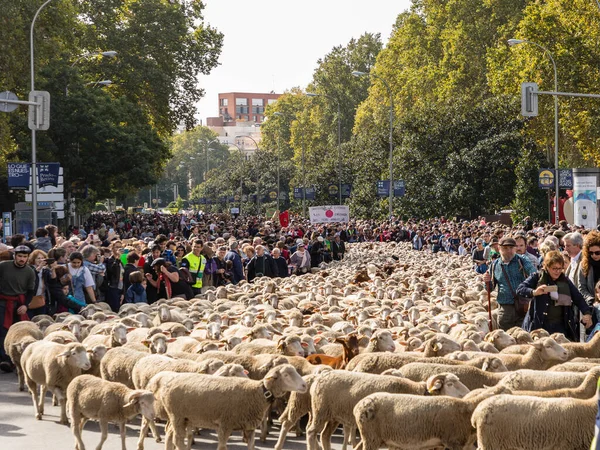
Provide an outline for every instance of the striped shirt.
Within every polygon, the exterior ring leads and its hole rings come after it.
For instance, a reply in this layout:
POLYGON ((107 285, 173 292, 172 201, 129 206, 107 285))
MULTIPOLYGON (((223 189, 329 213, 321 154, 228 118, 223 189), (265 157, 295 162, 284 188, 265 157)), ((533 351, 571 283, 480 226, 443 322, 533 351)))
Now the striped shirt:
POLYGON ((515 255, 511 261, 507 263, 502 262, 501 257, 492 263, 494 289, 498 285, 498 293, 497 300, 498 304, 514 304, 514 296, 519 285, 536 270, 529 258, 515 255), (504 274, 502 268, 504 268, 512 286, 512 291, 504 274))
POLYGON ((92 275, 93 276, 104 273, 106 269, 104 264, 95 264, 91 262, 86 260, 87 261, 84 261, 83 265, 88 268, 88 269, 92 275))

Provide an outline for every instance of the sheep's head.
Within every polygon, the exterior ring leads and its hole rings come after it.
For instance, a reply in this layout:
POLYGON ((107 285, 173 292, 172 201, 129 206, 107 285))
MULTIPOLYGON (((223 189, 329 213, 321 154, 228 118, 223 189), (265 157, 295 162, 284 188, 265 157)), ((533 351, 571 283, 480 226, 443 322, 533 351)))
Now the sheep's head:
POLYGON ((498 350, 501 350, 508 347, 512 345, 516 345, 516 341, 514 337, 508 334, 503 330, 499 329, 491 332, 485 337, 485 341, 492 343, 498 350))
POLYGON ((292 365, 288 364, 283 364, 272 369, 268 372, 263 381, 265 388, 271 392, 276 397, 281 397, 286 392, 294 392, 305 393, 307 390, 307 384, 292 365))
POLYGON ((459 379, 456 375, 449 373, 444 373, 442 374, 434 375, 427 380, 427 391, 432 395, 443 395, 461 398, 465 396, 470 391, 459 379))
POLYGON ((372 336, 370 340, 375 345, 377 350, 381 352, 387 352, 385 351, 394 352, 395 350, 395 345, 392 334, 389 330, 377 330, 372 336))
POLYGON ((64 351, 56 356, 59 358, 65 358, 67 365, 78 368, 84 370, 88 370, 91 368, 91 364, 87 354, 87 350, 82 344, 78 343, 71 343, 66 345, 64 351))
POLYGON ((277 348, 282 354, 290 356, 304 356, 304 350, 302 346, 300 337, 296 335, 290 336, 281 338, 278 343, 277 348))
POLYGON ((501 359, 497 357, 486 357, 482 365, 481 370, 489 372, 507 372, 508 370, 501 359))
POLYGON ((553 339, 549 337, 544 337, 546 338, 541 338, 531 344, 531 346, 540 352, 541 358, 545 361, 566 361, 568 358, 568 353, 566 349, 559 344, 553 339))
POLYGON ((149 421, 153 421, 155 416, 154 403, 154 396, 151 391, 143 390, 135 390, 130 393, 126 404, 122 406, 125 408, 135 406, 141 414, 149 420, 149 421))
POLYGON ((90 359, 95 362, 99 363, 105 355, 108 349, 107 349, 105 345, 99 344, 87 350, 90 359))

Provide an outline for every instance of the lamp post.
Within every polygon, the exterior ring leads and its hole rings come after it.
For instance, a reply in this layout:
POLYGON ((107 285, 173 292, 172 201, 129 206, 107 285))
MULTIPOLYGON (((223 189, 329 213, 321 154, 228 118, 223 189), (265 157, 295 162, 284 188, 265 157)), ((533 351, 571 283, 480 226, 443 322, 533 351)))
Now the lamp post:
POLYGON ((95 87, 99 85, 104 86, 108 86, 112 84, 113 84, 112 80, 98 80, 100 81, 85 83, 86 86, 90 85, 94 85, 92 86, 95 87))
MULTIPOLYGON (((558 119, 559 115, 558 96, 554 94, 554 142, 555 152, 554 156, 555 170, 555 221, 557 225, 559 221, 559 203, 558 199, 559 195, 558 158, 558 125, 559 127, 558 119)), ((535 42, 521 39, 509 39, 507 43, 511 46, 522 44, 531 44, 543 50, 552 62, 554 74, 554 92, 558 92, 557 66, 551 52, 545 47, 535 42)))
MULTIPOLYGON (((257 215, 260 215, 260 193, 259 184, 260 176, 260 172, 258 172, 257 175, 257 194, 256 192, 257 200, 257 215)), ((251 140, 252 140, 255 145, 257 153, 260 149, 259 146, 256 140, 249 135, 238 135, 234 137, 237 139, 247 138, 251 140)), ((245 156, 242 152, 242 156, 244 160, 245 156)), ((237 145, 235 146, 239 149, 237 145)))
POLYGON ((389 95, 390 101, 390 112, 389 116, 390 120, 389 141, 389 169, 390 175, 389 198, 389 218, 391 222, 393 214, 393 126, 394 114, 393 97, 392 92, 387 82, 382 78, 376 74, 357 71, 353 71, 351 75, 358 76, 366 76, 373 77, 378 79, 382 82, 386 89, 389 95))
MULTIPOLYGON (((242 210, 242 206, 243 186, 243 176, 244 175, 240 176, 240 203, 239 214, 241 215, 242 210)), ((236 147, 239 151, 241 156, 242 164, 241 162, 242 166, 245 159, 245 156, 241 147, 234 143, 230 145, 232 145, 236 147)))
POLYGON ((76 58, 76 59, 71 65, 71 67, 73 67, 82 59, 95 56, 98 56, 114 58, 118 53, 115 51, 102 51, 98 52, 91 52, 83 54, 76 58))
POLYGON ((209 172, 209 152, 210 146, 212 143, 219 142, 218 139, 213 139, 206 144, 206 169, 204 177, 204 181, 206 181, 208 170, 209 172))
POLYGON ((324 94, 311 93, 307 92, 306 95, 309 97, 316 97, 321 96, 329 99, 335 102, 337 106, 338 137, 338 178, 339 200, 339 204, 342 205, 342 163, 341 140, 341 113, 340 104, 338 100, 331 96, 324 94))
MULTIPOLYGON (((32 194, 32 231, 35 232, 38 222, 37 199, 37 188, 36 165, 36 132, 35 127, 32 127, 31 134, 31 144, 32 160, 31 164, 32 194)), ((34 25, 40 13, 52 0, 48 0, 41 5, 35 14, 30 27, 30 58, 31 80, 31 92, 35 90, 34 52, 34 25)))
MULTIPOLYGON (((278 138, 277 151, 277 209, 279 213, 280 211, 280 147, 279 140, 278 138)), ((274 112, 273 115, 280 117, 285 117, 284 113, 278 112, 274 112)))

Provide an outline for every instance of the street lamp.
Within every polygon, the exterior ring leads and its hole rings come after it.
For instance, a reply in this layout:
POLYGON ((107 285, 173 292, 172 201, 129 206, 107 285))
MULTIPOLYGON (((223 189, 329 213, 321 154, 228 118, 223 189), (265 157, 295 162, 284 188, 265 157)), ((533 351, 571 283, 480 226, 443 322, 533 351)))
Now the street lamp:
POLYGON ((90 52, 83 54, 76 58, 76 59, 71 65, 71 67, 73 67, 82 59, 95 56, 99 56, 113 58, 118 54, 116 51, 104 51, 100 52, 90 52))
POLYGON ((209 153, 210 145, 213 143, 219 143, 219 140, 217 139, 213 139, 206 144, 206 169, 204 177, 204 181, 206 181, 207 174, 209 170, 209 153))
POLYGON ((342 205, 342 163, 341 140, 341 115, 340 104, 338 100, 333 97, 326 94, 322 94, 312 93, 307 92, 306 95, 309 97, 318 97, 320 96, 325 97, 335 102, 337 106, 338 137, 338 178, 339 200, 339 204, 342 205))
MULTIPOLYGON (((277 150, 277 209, 279 213, 280 211, 280 148, 279 141, 278 139, 277 150)), ((285 117, 284 113, 278 112, 274 112, 273 115, 280 117, 285 117)))
POLYGON ((393 97, 392 92, 387 82, 382 78, 376 74, 357 71, 353 71, 351 74, 358 77, 363 76, 368 76, 376 78, 380 80, 384 85, 389 95, 390 99, 390 113, 389 148, 389 169, 390 175, 389 198, 389 218, 391 222, 393 214, 393 126, 394 114, 393 97))
MULTIPOLYGON (((260 190, 259 186, 260 178, 260 172, 258 172, 257 175, 257 185, 256 189, 257 201, 257 215, 260 215, 260 190)), ((248 138, 252 140, 256 147, 256 152, 260 151, 259 145, 258 144, 256 140, 249 135, 237 135, 234 139, 248 138)), ((237 145, 235 146, 239 148, 237 145)))
MULTIPOLYGON (((241 217, 242 207, 243 185, 243 173, 240 177, 240 204, 239 213, 241 217)), ((233 143, 229 145, 231 145, 235 146, 239 151, 241 156, 241 161, 242 166, 245 159, 244 153, 240 146, 234 143, 233 143)))
MULTIPOLYGON (((559 221, 559 181, 558 170, 559 166, 558 157, 558 128, 559 124, 558 119, 559 115, 558 96, 554 94, 554 142, 555 152, 554 156, 555 170, 555 221, 557 225, 559 221)), ((510 39, 507 41, 510 47, 521 44, 531 44, 543 50, 552 62, 554 74, 554 92, 558 92, 558 88, 557 67, 554 59, 550 51, 545 47, 535 42, 522 39, 510 39)))
POLYGON ((235 138, 236 139, 248 138, 248 139, 252 140, 255 145, 256 149, 256 151, 259 151, 259 146, 256 140, 249 135, 236 135, 235 138))
MULTIPOLYGON (((32 168, 32 230, 34 233, 38 226, 37 195, 36 159, 36 132, 35 127, 32 127, 31 134, 31 144, 32 160, 31 164, 32 168)), ((35 91, 34 51, 34 26, 38 16, 40 13, 52 0, 48 0, 41 5, 34 15, 30 28, 30 58, 31 80, 31 92, 35 91)))
POLYGON ((99 85, 106 86, 113 84, 112 80, 100 80, 100 81, 85 83, 86 87, 88 85, 92 85, 95 87, 99 85))

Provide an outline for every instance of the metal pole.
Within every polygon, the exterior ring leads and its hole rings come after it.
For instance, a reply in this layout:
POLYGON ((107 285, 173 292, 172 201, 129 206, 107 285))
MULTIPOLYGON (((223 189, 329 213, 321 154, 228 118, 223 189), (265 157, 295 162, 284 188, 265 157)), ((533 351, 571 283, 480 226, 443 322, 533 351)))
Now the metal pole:
MULTIPOLYGON (((559 116, 558 95, 555 95, 554 98, 555 113, 554 124, 554 134, 555 154, 554 156, 555 162, 555 222, 558 226, 559 220, 559 173, 558 175, 559 166, 558 153, 559 149, 558 138, 558 126, 559 116)), ((554 87, 556 93, 558 91, 557 68, 554 59, 551 54, 547 52, 552 62, 554 71, 554 87)))
POLYGON ((302 172, 302 191, 303 199, 302 203, 303 211, 303 217, 306 218, 306 192, 305 173, 306 175, 305 166, 305 152, 304 131, 302 131, 302 146, 301 150, 302 150, 301 154, 302 172))
MULTIPOLYGON (((37 199, 37 188, 36 165, 36 129, 31 129, 31 146, 32 160, 31 164, 32 182, 32 230, 34 233, 37 228, 38 222, 37 199)), ((30 29, 30 57, 31 79, 31 91, 35 90, 34 56, 34 26, 38 16, 43 8, 53 0, 48 0, 40 6, 33 18, 30 29)))
POLYGON ((394 114, 393 97, 392 92, 387 82, 382 78, 374 74, 371 75, 374 77, 380 79, 386 88, 390 98, 390 119, 389 142, 389 170, 390 174, 389 199, 389 219, 391 223, 393 214, 393 186, 394 188, 393 181, 394 183, 393 174, 393 126, 394 114))
POLYGON ((341 140, 341 111, 339 102, 337 102, 338 112, 338 181, 339 187, 339 204, 342 205, 342 163, 341 140))
POLYGON ((280 144, 278 139, 277 152, 277 208, 278 214, 280 211, 280 144))

